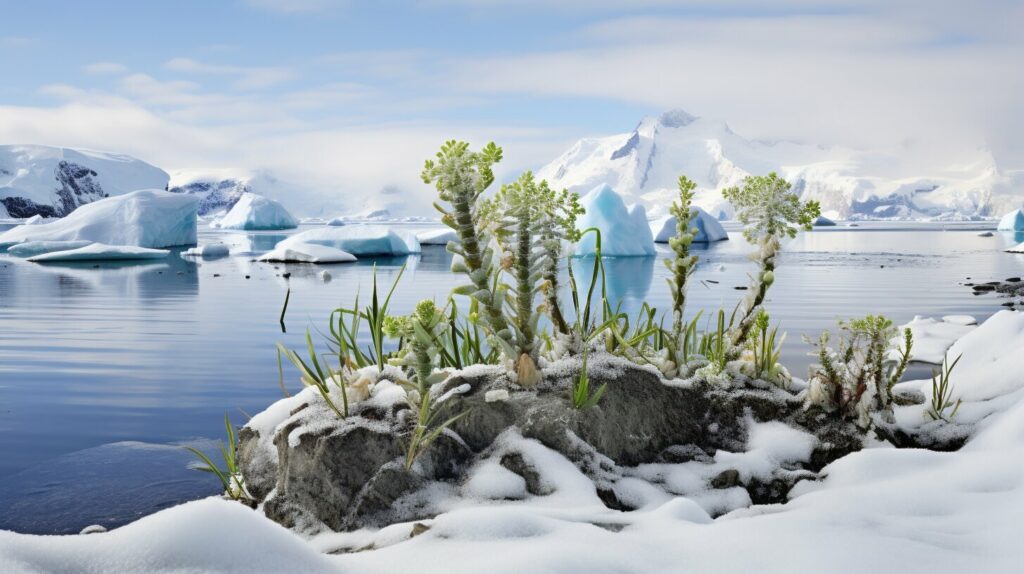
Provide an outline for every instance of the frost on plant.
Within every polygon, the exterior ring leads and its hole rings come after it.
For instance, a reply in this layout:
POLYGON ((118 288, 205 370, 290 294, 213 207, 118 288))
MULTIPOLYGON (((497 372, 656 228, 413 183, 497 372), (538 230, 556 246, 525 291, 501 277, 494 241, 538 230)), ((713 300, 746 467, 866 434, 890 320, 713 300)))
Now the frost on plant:
POLYGON ((738 311, 739 322, 733 330, 732 342, 737 353, 747 341, 757 315, 757 310, 763 302, 768 289, 774 281, 775 258, 784 237, 795 237, 800 229, 810 230, 814 219, 820 215, 820 207, 816 201, 801 202, 796 194, 790 191, 791 185, 773 172, 765 176, 748 176, 740 187, 735 187, 724 190, 723 195, 736 209, 737 217, 744 225, 744 237, 759 248, 752 256, 760 268, 752 278, 752 284, 748 294, 740 304, 738 311))
POLYGON ((691 224, 697 213, 691 206, 697 184, 685 176, 680 176, 678 183, 679 191, 679 199, 671 205, 670 212, 676 219, 676 234, 668 242, 675 255, 672 259, 666 259, 665 263, 671 273, 668 282, 673 304, 673 322, 672 335, 676 345, 675 355, 685 355, 679 348, 684 342, 684 317, 687 282, 696 268, 698 257, 689 253, 689 249, 697 233, 697 229, 691 224))
POLYGON ((833 346, 830 335, 826 330, 814 345, 819 364, 811 366, 806 407, 811 408, 817 407, 856 420, 859 426, 866 428, 871 426, 871 413, 879 413, 888 418, 892 408, 892 389, 902 376, 909 362, 913 345, 912 333, 909 328, 904 330, 902 345, 898 343, 898 331, 890 320, 882 316, 870 316, 840 323, 842 332, 833 346))

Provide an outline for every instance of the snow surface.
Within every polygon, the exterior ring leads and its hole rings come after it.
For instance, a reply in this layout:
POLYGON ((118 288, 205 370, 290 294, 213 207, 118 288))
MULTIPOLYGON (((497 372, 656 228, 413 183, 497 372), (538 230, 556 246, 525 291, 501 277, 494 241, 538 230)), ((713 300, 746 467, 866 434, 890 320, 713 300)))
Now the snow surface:
POLYGON ((300 222, 293 216, 278 202, 255 194, 246 192, 242 194, 230 211, 223 217, 210 225, 217 228, 236 230, 277 230, 297 228, 300 222))
MULTIPOLYGON (((650 256, 656 253, 652 232, 643 206, 635 205, 627 208, 622 197, 605 183, 594 188, 580 199, 580 204, 586 212, 577 219, 577 228, 582 231, 592 227, 601 230, 601 250, 603 256, 650 256)), ((576 245, 575 252, 577 256, 595 255, 597 237, 592 233, 586 233, 576 245)))
POLYGON ((215 258, 226 257, 230 255, 230 250, 229 246, 221 243, 214 243, 212 244, 206 244, 188 249, 182 252, 181 256, 187 256, 209 258, 215 258))
MULTIPOLYGON (((937 319, 929 317, 916 316, 908 323, 899 327, 901 334, 904 328, 910 328, 913 335, 913 345, 911 355, 912 360, 926 363, 941 364, 947 350, 959 339, 976 328, 976 321, 973 317, 961 315, 952 315, 937 319)), ((902 349, 902 333, 899 337, 902 349)), ((954 354, 949 360, 956 359, 954 354)))
MULTIPOLYGON (((413 523, 304 539, 237 503, 207 499, 168 509, 108 533, 57 537, 0 533, 0 570, 6 573, 79 571, 212 572, 330 572, 354 574, 406 572, 458 574, 539 572, 566 573, 794 572, 935 574, 969 572, 1018 572, 1024 560, 1018 521, 1024 514, 1024 362, 1024 314, 1002 310, 953 346, 965 356, 954 375, 955 391, 966 401, 957 417, 978 424, 969 442, 956 453, 894 448, 881 444, 847 456, 824 468, 822 480, 798 482, 787 504, 744 507, 735 488, 714 493, 721 505, 738 508, 714 520, 703 507, 713 502, 703 494, 680 497, 635 476, 614 484, 617 497, 643 503, 633 513, 610 510, 601 503, 592 484, 571 462, 535 441, 506 432, 495 446, 498 460, 503 449, 516 449, 539 473, 549 495, 507 500, 521 494, 517 482, 493 466, 481 464, 458 493, 438 487, 434 496, 446 505, 436 518, 420 522, 427 530, 412 538, 413 523)), ((805 459, 813 439, 776 422, 752 426, 746 453, 731 453, 748 473, 760 472, 761 464, 805 459)), ((251 419, 250 426, 273 430, 298 402, 316 395, 308 388, 251 419)), ((644 469, 659 476, 672 491, 698 483, 684 464, 644 469)), ((922 420, 920 407, 897 407, 897 418, 922 420)))
POLYGON ((86 240, 75 240, 71 241, 32 241, 16 244, 7 249, 7 254, 17 257, 26 258, 56 251, 64 251, 84 247, 93 243, 86 240))
POLYGON ((27 258, 28 261, 37 263, 50 262, 126 260, 149 260, 166 258, 169 253, 169 250, 144 248, 135 246, 109 245, 98 243, 92 243, 85 246, 74 249, 59 251, 53 251, 27 258))
POLYGON ((358 260, 355 256, 345 251, 328 246, 310 243, 295 243, 287 246, 278 245, 275 249, 259 257, 258 260, 272 262, 290 262, 324 264, 329 263, 351 262, 358 260))
MULTIPOLYGON (((0 145, 0 201, 6 198, 19 198, 59 210, 64 207, 58 193, 63 187, 57 176, 59 167, 62 162, 91 170, 87 177, 102 190, 103 195, 115 196, 142 189, 165 189, 169 180, 168 174, 159 168, 127 155, 86 150, 38 145, 0 145)), ((99 195, 80 195, 72 193, 76 202, 86 203, 100 199, 99 195)))
MULTIPOLYGON (((709 243, 728 239, 728 234, 719 221, 702 209, 693 208, 698 212, 690 224, 699 230, 693 241, 709 243)), ((676 216, 666 216, 651 222, 651 229, 654 236, 654 241, 658 243, 667 243, 671 237, 675 237, 677 222, 676 216)))
POLYGON ((1017 209, 1005 214, 1000 220, 997 227, 997 230, 1004 231, 1024 231, 1024 210, 1020 209, 1017 209))
POLYGON ((198 200, 194 197, 157 190, 141 190, 99 200, 80 207, 64 218, 40 225, 16 227, 0 234, 0 248, 28 241, 66 241, 83 240, 111 245, 125 245, 156 248, 196 244, 197 220, 196 211, 198 200))
POLYGON ((386 226, 376 225, 347 225, 342 227, 327 226, 308 230, 291 236, 278 243, 276 248, 289 247, 301 244, 317 244, 345 251, 356 256, 387 255, 405 255, 421 252, 420 245, 415 236, 410 233, 393 230, 386 226))
POLYGON ((912 146, 889 150, 865 151, 785 141, 768 142, 748 139, 732 131, 724 121, 696 117, 675 109, 659 116, 644 118, 632 132, 598 138, 582 139, 537 172, 538 179, 545 179, 554 187, 582 193, 596 185, 608 184, 631 200, 643 204, 654 218, 668 215, 667 209, 677 194, 678 175, 685 174, 698 184, 695 203, 717 217, 733 215, 733 209, 722 196, 723 189, 740 184, 747 175, 764 175, 774 170, 791 183, 802 198, 819 200, 823 213, 832 218, 897 219, 939 217, 957 218, 989 217, 1020 206, 1020 190, 1024 182, 1024 171, 1001 170, 990 150, 980 149, 955 164, 917 157, 921 153, 912 146))
POLYGON ((440 245, 444 246, 451 241, 458 242, 458 237, 455 231, 446 227, 419 232, 415 235, 421 245, 440 245))

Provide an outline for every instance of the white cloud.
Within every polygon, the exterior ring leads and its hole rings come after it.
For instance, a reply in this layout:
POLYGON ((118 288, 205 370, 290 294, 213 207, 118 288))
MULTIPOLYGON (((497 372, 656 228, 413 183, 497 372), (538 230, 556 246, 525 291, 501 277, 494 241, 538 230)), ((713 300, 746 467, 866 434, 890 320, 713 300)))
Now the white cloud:
POLYGON ((293 70, 282 67, 257 67, 218 65, 202 63, 188 58, 179 57, 166 62, 164 67, 169 70, 190 74, 233 77, 237 78, 232 85, 236 88, 244 90, 264 88, 279 84, 292 79, 295 75, 293 70))
POLYGON ((105 75, 120 74, 127 71, 127 67, 121 64, 113 62, 97 62, 83 66, 83 70, 88 74, 95 75, 105 75))

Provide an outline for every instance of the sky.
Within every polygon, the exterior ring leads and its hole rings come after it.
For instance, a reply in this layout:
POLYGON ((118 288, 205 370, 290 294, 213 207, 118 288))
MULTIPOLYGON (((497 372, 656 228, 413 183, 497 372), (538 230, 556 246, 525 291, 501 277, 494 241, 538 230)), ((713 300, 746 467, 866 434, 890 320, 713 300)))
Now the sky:
POLYGON ((391 186, 427 191, 417 178, 422 162, 447 138, 467 139, 478 145, 494 140, 505 148, 504 174, 539 168, 580 138, 627 132, 643 117, 673 108, 727 121, 734 130, 750 138, 785 139, 869 149, 924 145, 943 161, 954 161, 960 151, 989 147, 1003 168, 1024 168, 1024 33, 1024 1, 867 0, 634 0, 626 3, 603 0, 178 0, 171 2, 36 0, 0 0, 4 23, 0 33, 0 143, 42 143, 128 153, 166 169, 242 168, 267 170, 278 178, 346 199, 391 186))

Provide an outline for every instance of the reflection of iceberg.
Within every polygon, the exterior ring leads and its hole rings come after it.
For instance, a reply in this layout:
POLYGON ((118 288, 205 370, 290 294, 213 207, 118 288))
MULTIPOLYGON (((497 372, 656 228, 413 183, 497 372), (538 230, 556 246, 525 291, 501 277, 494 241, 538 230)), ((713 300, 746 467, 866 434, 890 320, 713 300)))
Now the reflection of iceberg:
MULTIPOLYGON (((635 308, 646 299, 650 290, 656 257, 621 257, 604 259, 605 281, 608 299, 613 308, 622 300, 623 308, 635 308)), ((586 292, 589 287, 593 271, 594 257, 574 258, 570 260, 582 299, 586 292)), ((600 296, 600 283, 595 289, 595 305, 600 296)))
POLYGON ((84 293, 102 293, 114 299, 154 299, 170 297, 195 296, 198 292, 198 276, 195 265, 175 257, 168 257, 155 264, 151 261, 67 262, 57 262, 41 265, 22 263, 27 268, 14 274, 13 288, 32 293, 34 297, 80 297, 84 293), (53 282, 41 279, 40 275, 48 275, 54 278, 53 282))

